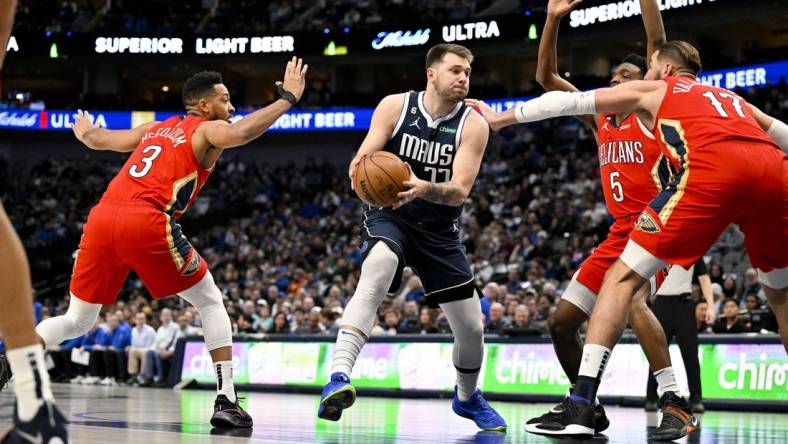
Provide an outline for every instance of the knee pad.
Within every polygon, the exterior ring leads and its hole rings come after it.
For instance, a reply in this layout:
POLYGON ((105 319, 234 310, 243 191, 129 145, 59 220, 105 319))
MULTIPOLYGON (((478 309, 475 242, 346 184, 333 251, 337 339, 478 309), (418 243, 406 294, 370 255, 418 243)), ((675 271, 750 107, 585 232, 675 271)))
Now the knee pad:
POLYGON ((44 342, 46 346, 51 346, 59 344, 66 340, 78 337, 89 331, 95 323, 97 319, 102 306, 101 304, 94 304, 86 302, 71 294, 70 304, 65 315, 52 317, 41 322, 36 328, 36 332, 44 342))
POLYGON ((378 307, 382 301, 391 285, 400 264, 399 257, 385 242, 377 242, 369 251, 362 265, 359 282, 353 295, 343 313, 341 324, 353 326, 369 337, 371 332, 378 307))
POLYGON ((228 347, 232 345, 232 331, 229 317, 224 306, 222 294, 214 282, 212 275, 209 271, 203 279, 192 287, 180 293, 179 296, 194 306, 198 311, 202 319, 204 337, 208 351, 223 347, 228 347))

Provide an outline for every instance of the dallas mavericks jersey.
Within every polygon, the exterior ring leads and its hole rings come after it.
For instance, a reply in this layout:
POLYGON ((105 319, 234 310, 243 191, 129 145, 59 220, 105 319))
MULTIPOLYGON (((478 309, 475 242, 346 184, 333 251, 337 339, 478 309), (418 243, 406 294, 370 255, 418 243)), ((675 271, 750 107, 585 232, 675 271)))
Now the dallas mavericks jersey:
MULTIPOLYGON (((427 112, 423 102, 425 92, 407 92, 402 109, 392 137, 384 147, 384 151, 391 152, 410 165, 417 178, 435 183, 447 182, 451 180, 454 160, 459 146, 464 123, 472 109, 460 101, 450 113, 434 120, 427 112)), ((436 224, 451 224, 458 220, 462 211, 462 206, 449 206, 432 203, 422 199, 417 199, 394 211, 394 214, 406 222, 436 224)))

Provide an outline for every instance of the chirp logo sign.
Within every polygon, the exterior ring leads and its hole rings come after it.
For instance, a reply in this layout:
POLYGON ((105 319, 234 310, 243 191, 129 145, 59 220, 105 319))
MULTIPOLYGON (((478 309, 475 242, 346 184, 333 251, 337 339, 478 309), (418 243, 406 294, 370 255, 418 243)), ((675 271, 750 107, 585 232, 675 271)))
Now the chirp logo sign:
POLYGON ((788 362, 782 345, 744 345, 728 344, 711 347, 704 344, 701 365, 701 374, 704 397, 710 398, 788 401, 788 362))

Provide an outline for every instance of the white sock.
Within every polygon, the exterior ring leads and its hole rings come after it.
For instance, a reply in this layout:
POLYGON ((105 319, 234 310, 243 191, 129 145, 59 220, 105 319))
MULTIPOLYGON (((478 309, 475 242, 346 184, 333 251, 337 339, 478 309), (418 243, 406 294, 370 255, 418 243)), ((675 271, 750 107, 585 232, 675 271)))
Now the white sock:
POLYGON ((457 371, 457 376, 456 380, 458 388, 458 396, 461 402, 467 401, 472 396, 476 389, 480 372, 468 373, 457 371))
POLYGON ((233 368, 232 361, 219 361, 214 363, 217 380, 217 394, 223 394, 232 402, 236 402, 236 396, 233 381, 233 368))
POLYGON ((660 370, 654 372, 654 376, 657 382, 658 386, 657 390, 660 397, 666 392, 673 392, 681 396, 680 390, 676 382, 674 372, 672 367, 667 367, 660 370))
POLYGON ((347 329, 340 329, 338 334, 335 348, 331 363, 331 368, 330 373, 341 372, 349 376, 351 375, 354 364, 366 340, 362 335, 355 331, 347 329))
POLYGON ((36 414, 39 408, 43 404, 43 400, 54 402, 54 397, 51 390, 49 375, 46 369, 43 347, 39 344, 8 350, 7 355, 11 369, 14 375, 14 389, 17 401, 17 413, 21 421, 30 421, 36 414))
POLYGON ((587 376, 595 379, 600 378, 603 373, 610 356, 611 350, 601 345, 593 344, 586 344, 583 349, 583 354, 579 371, 579 376, 587 376))

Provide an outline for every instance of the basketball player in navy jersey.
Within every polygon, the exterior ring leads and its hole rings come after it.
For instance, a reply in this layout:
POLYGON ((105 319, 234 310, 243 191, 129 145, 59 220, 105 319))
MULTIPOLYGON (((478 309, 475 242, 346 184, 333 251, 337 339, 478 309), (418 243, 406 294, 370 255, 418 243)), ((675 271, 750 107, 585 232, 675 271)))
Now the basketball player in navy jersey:
POLYGON ((361 349, 371 333, 378 307, 387 292, 394 292, 400 284, 403 267, 409 266, 419 275, 425 288, 427 305, 434 308, 440 307, 446 315, 454 335, 453 363, 457 371, 453 411, 459 415, 472 420, 483 430, 506 431, 506 422, 485 400, 477 386, 484 351, 481 307, 472 272, 459 236, 458 220, 479 170, 489 134, 488 126, 483 118, 462 102, 468 92, 473 55, 466 47, 452 44, 439 44, 429 50, 426 59, 427 86, 425 91, 391 95, 384 98, 375 110, 369 131, 349 169, 350 179, 363 156, 382 150, 395 154, 409 165, 411 176, 405 183, 407 189, 398 195, 399 200, 390 208, 367 207, 364 216, 360 248, 363 260, 359 284, 344 312, 331 365, 331 378, 322 393, 318 417, 334 421, 340 420, 342 410, 351 406, 357 397, 349 377, 361 349))
MULTIPOLYGON (((68 442, 65 419, 55 406, 48 373, 44 359, 44 351, 35 333, 31 281, 25 251, 0 203, 0 300, 4 306, 0 313, 0 329, 8 349, 7 356, 8 363, 15 376, 14 391, 17 399, 13 419, 13 429, 2 438, 2 443, 33 443, 68 442)), ((16 7, 16 0, 0 1, 0 72, 3 65, 16 7)), ((4 361, 0 372, 7 372, 4 361)), ((0 384, 6 384, 4 379, 0 384)))

